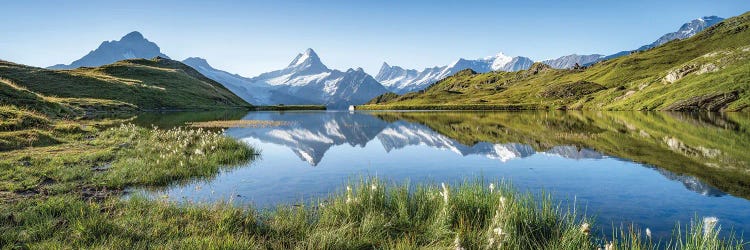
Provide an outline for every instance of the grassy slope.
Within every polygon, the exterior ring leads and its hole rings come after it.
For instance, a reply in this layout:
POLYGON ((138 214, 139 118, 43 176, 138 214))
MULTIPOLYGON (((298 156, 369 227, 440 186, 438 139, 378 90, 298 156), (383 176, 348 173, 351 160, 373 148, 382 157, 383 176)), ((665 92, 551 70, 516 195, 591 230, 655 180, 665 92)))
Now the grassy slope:
POLYGON ((75 112, 73 108, 69 106, 56 101, 20 87, 7 79, 0 78, 0 105, 12 105, 16 107, 28 110, 33 110, 51 116, 60 116, 68 114, 74 114, 75 112))
POLYGON ((12 198, 31 198, 35 195, 42 194, 46 196, 65 194, 77 194, 85 196, 87 190, 119 190, 125 187, 136 185, 159 185, 191 177, 211 177, 222 167, 242 162, 252 158, 257 151, 238 141, 224 136, 219 133, 202 130, 191 130, 175 129, 171 130, 149 129, 124 125, 107 129, 95 124, 68 123, 55 125, 54 129, 46 131, 58 140, 59 144, 23 148, 6 152, 0 151, 0 193, 12 198))
POLYGON ((73 70, 50 70, 0 61, 0 75, 5 81, 40 95, 58 98, 60 102, 70 101, 74 103, 92 107, 104 104, 108 101, 131 104, 143 110, 166 109, 214 109, 240 107, 249 107, 250 105, 218 83, 203 76, 193 69, 177 61, 159 58, 150 60, 142 59, 127 60, 94 68, 81 68, 73 70))
POLYGON ((650 50, 599 63, 585 70, 555 70, 536 64, 529 70, 517 72, 493 72, 481 74, 462 73, 441 80, 422 92, 406 94, 397 98, 380 98, 386 101, 376 105, 364 106, 363 109, 388 109, 396 106, 407 107, 425 107, 451 105, 503 106, 513 104, 528 108, 558 108, 564 106, 568 108, 624 110, 657 110, 666 109, 672 104, 695 97, 737 91, 740 98, 725 106, 726 110, 744 110, 750 105, 750 30, 750 13, 745 13, 711 27, 689 39, 671 42, 650 50), (578 95, 565 96, 545 95, 545 92, 581 81, 602 85, 606 89, 589 94, 582 92, 578 95), (667 83, 663 80, 669 73, 681 69, 696 69, 674 83, 667 83), (718 71, 698 74, 700 67, 716 66, 718 71))

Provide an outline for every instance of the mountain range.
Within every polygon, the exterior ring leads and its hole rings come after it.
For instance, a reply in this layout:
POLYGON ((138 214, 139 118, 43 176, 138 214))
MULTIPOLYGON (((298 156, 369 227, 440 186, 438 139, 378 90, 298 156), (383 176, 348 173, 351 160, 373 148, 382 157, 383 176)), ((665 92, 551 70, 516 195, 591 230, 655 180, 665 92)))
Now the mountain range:
MULTIPOLYGON (((258 105, 295 104, 313 104, 324 105, 334 108, 342 108, 352 104, 360 104, 388 91, 383 86, 360 68, 343 71, 330 69, 323 64, 317 54, 311 48, 298 55, 286 68, 266 73, 250 78, 245 77, 214 68, 204 59, 196 57, 187 58, 183 62, 207 77, 220 83, 246 101, 258 105)), ((168 59, 168 56, 162 53, 158 45, 146 39, 141 33, 134 31, 115 41, 105 41, 97 48, 80 59, 68 64, 57 64, 47 69, 73 69, 81 67, 96 67, 134 58, 161 58, 168 59)))
POLYGON ((199 58, 187 58, 184 62, 210 78, 222 83, 226 86, 251 103, 262 105, 289 104, 321 104, 333 108, 344 108, 351 104, 360 104, 388 91, 382 85, 360 68, 343 71, 330 69, 322 63, 321 59, 313 49, 307 49, 295 57, 288 66, 282 69, 264 73, 252 78, 248 78, 233 74, 213 68, 204 60, 199 58))
POLYGON ((374 77, 390 91, 399 94, 421 90, 433 83, 467 68, 482 73, 492 71, 514 71, 526 69, 533 64, 533 60, 526 57, 511 57, 499 52, 497 55, 475 60, 459 59, 449 65, 437 67, 427 68, 421 71, 410 69, 406 69, 396 66, 391 66, 386 63, 383 63, 379 73, 374 77))
MULTIPOLYGON (((352 104, 363 104, 375 97, 388 92, 401 94, 423 90, 434 83, 465 69, 470 69, 478 73, 497 71, 513 72, 527 69, 535 62, 527 57, 519 56, 511 57, 502 53, 479 59, 459 59, 448 65, 426 68, 422 70, 408 69, 384 63, 376 76, 372 77, 360 68, 341 71, 329 68, 323 64, 319 56, 310 48, 296 56, 288 66, 282 69, 261 74, 255 77, 245 77, 214 68, 204 59, 196 57, 187 58, 183 62, 207 77, 220 83, 246 101, 258 105, 297 104, 314 104, 325 105, 332 108, 342 108, 352 104)), ((157 44, 148 40, 140 32, 131 32, 117 41, 105 41, 100 46, 83 57, 69 64, 59 64, 47 68, 52 69, 73 69, 81 67, 96 67, 129 59, 158 57, 168 59, 167 55, 163 54, 157 44)), ((650 44, 642 46, 634 51, 647 50, 673 40, 688 38, 724 19, 714 16, 710 16, 693 20, 683 25, 675 32, 666 34, 650 44)), ((598 54, 584 55, 573 54, 541 62, 557 69, 565 69, 580 65, 588 65, 630 54, 632 51, 623 51, 607 56, 598 54)))
MULTIPOLYGON (((384 63, 375 78, 377 80, 392 92, 400 94, 421 90, 438 81, 467 68, 479 73, 484 73, 492 71, 505 71, 509 72, 528 69, 534 62, 530 58, 519 56, 513 58, 500 53, 499 54, 481 59, 472 60, 460 59, 449 65, 440 67, 427 68, 421 71, 394 66, 384 63)), ((635 51, 643 51, 663 44, 673 40, 688 38, 709 27, 723 20, 723 18, 712 16, 695 19, 682 25, 679 30, 664 35, 650 44, 642 46, 635 51)), ((555 69, 566 69, 574 67, 576 64, 580 66, 589 65, 604 60, 611 59, 630 54, 632 51, 623 51, 607 56, 599 54, 581 55, 575 54, 563 56, 555 59, 541 61, 555 69)))
POLYGON ((750 56, 750 12, 725 20, 695 33, 719 18, 704 18, 683 26, 679 34, 683 36, 695 35, 685 39, 678 39, 674 34, 658 40, 654 45, 670 39, 677 39, 652 48, 596 63, 584 69, 555 69, 542 63, 535 63, 530 69, 514 72, 495 72, 481 73, 465 70, 439 81, 423 91, 396 96, 392 94, 374 99, 375 105, 360 107, 364 109, 570 109, 629 110, 706 111, 739 111, 748 109, 750 102, 747 83, 750 78, 749 60, 750 56))
POLYGON ((575 67, 575 65, 583 66, 584 65, 589 65, 593 63, 597 62, 605 58, 605 56, 599 54, 583 55, 571 54, 573 55, 568 55, 560 57, 555 59, 551 59, 542 61, 542 63, 546 64, 553 68, 560 69, 567 69, 575 67))

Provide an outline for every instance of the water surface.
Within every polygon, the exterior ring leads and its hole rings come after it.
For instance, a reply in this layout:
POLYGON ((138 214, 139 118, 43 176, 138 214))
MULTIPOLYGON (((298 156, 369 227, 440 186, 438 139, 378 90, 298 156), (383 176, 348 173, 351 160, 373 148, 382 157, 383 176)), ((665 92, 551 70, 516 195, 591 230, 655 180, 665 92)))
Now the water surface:
POLYGON ((595 216, 599 225, 610 226, 633 222, 642 228, 649 227, 657 236, 669 234, 677 221, 686 222, 695 217, 717 216, 724 230, 750 231, 750 138, 750 118, 745 114, 705 114, 614 112, 309 112, 267 112, 204 114, 170 114, 139 117, 135 122, 142 125, 179 126, 191 120, 236 119, 287 121, 291 125, 265 128, 231 128, 226 130, 227 135, 249 143, 262 150, 261 158, 247 165, 225 171, 208 180, 197 180, 160 189, 144 191, 151 195, 166 196, 179 201, 208 202, 223 200, 260 207, 307 202, 337 191, 349 180, 364 176, 377 176, 394 182, 429 183, 457 183, 467 179, 506 180, 522 191, 537 193, 550 192, 558 200, 570 205, 574 200, 579 209, 595 216))

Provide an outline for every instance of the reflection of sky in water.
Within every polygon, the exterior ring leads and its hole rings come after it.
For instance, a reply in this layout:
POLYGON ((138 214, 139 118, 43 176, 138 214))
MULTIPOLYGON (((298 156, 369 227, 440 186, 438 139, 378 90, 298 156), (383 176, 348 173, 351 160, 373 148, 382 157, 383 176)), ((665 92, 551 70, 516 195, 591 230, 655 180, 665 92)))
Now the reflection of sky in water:
POLYGON ((245 119, 280 120, 296 121, 294 126, 266 128, 236 128, 227 130, 227 134, 256 146, 262 150, 262 158, 247 166, 223 172, 209 182, 201 181, 172 187, 163 192, 178 200, 208 201, 233 199, 236 203, 247 203, 262 207, 308 201, 335 191, 351 178, 362 176, 378 176, 395 182, 459 182, 467 178, 482 177, 490 180, 509 179, 519 190, 532 192, 549 191, 560 201, 577 199, 578 208, 596 216, 597 221, 609 231, 609 225, 632 221, 643 227, 649 227, 658 235, 669 233, 676 221, 687 222, 696 216, 717 216, 726 231, 731 227, 741 231, 750 231, 750 201, 728 195, 690 176, 679 175, 653 167, 617 158, 605 156, 595 151, 561 144, 543 152, 536 152, 531 146, 520 143, 495 144, 483 142, 468 146, 435 132, 424 125, 400 121, 389 123, 367 114, 331 113, 289 113, 282 115, 271 112, 249 114, 245 119))

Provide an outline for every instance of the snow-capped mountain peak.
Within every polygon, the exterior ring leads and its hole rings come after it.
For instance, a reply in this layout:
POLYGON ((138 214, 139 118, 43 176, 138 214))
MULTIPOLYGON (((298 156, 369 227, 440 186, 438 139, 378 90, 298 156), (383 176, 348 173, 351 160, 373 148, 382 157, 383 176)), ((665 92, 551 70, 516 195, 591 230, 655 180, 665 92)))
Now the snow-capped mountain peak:
POLYGON ((501 52, 500 52, 494 56, 487 58, 488 59, 492 60, 491 70, 498 70, 503 68, 504 67, 513 60, 513 57, 508 56, 501 52))
POLYGON ((375 78, 384 86, 391 88, 396 88, 395 84, 396 85, 402 82, 412 79, 416 78, 418 73, 416 70, 406 70, 398 66, 391 66, 387 63, 384 62, 375 78))
POLYGON ((318 56, 313 49, 309 48, 304 51, 304 52, 297 55, 288 66, 288 68, 293 68, 300 69, 311 68, 315 67, 328 69, 324 64, 323 64, 318 56))
POLYGON ((364 103, 377 96, 388 91, 383 86, 360 68, 350 69, 344 72, 327 68, 321 61, 317 54, 312 49, 308 49, 296 56, 286 68, 261 74, 248 80, 260 86, 271 86, 271 88, 263 90, 268 96, 268 102, 258 103, 263 105, 274 104, 320 104, 335 108, 347 107, 352 104, 358 105, 364 103))
POLYGON ((253 82, 261 82, 266 84, 275 86, 286 85, 302 86, 310 82, 319 80, 329 76, 331 72, 321 61, 317 54, 313 50, 309 48, 302 53, 297 54, 297 55, 286 68, 265 73, 251 79, 253 82))
POLYGON ((725 19, 715 16, 703 16, 705 17, 698 18, 691 21, 682 25, 676 32, 668 33, 661 37, 651 44, 639 48, 639 50, 643 50, 655 47, 676 39, 685 39, 691 37, 701 31, 711 26, 724 20, 725 19))
MULTIPOLYGON (((647 50, 677 39, 686 39, 691 37, 707 28, 716 24, 724 20, 723 18, 715 16, 704 16, 683 24, 677 31, 665 34, 652 43, 651 44, 643 45, 634 51, 642 51, 647 50)), ((630 54, 632 50, 626 50, 601 58, 601 60, 608 60, 630 54)))

